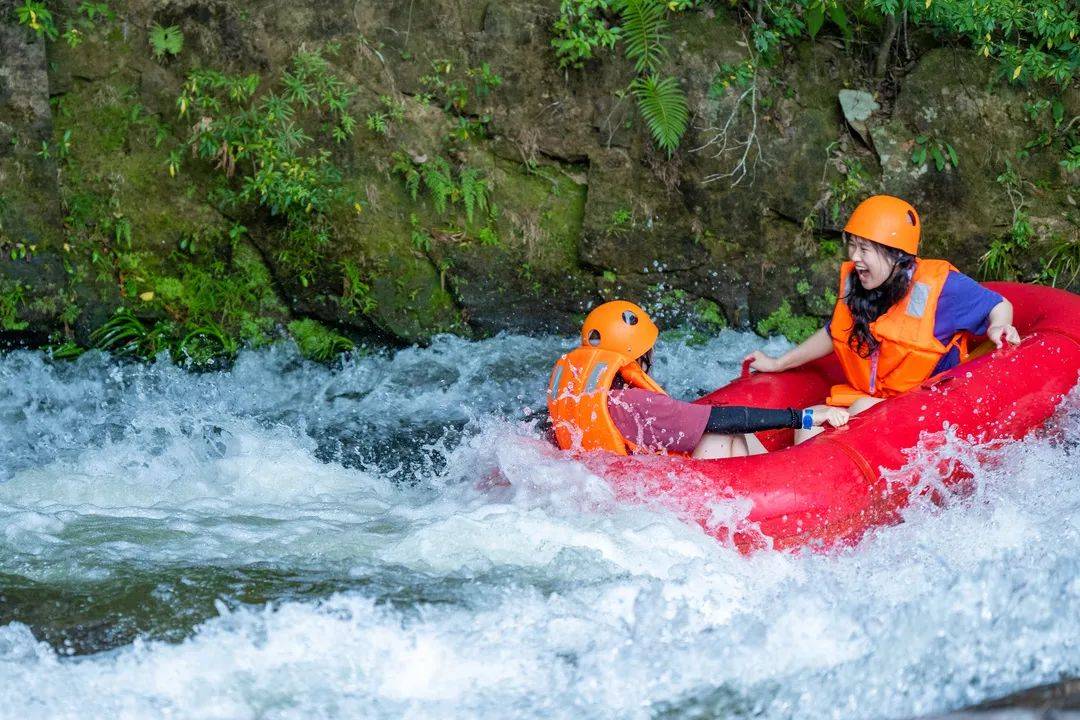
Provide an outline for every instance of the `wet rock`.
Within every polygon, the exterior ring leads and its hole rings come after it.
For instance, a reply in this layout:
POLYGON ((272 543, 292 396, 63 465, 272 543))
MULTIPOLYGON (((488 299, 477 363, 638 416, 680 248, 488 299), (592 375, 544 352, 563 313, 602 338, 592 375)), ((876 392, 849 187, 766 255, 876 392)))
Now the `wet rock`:
POLYGON ((844 117, 852 129, 864 143, 869 144, 869 133, 867 122, 874 113, 880 109, 880 105, 876 102, 872 93, 862 90, 843 89, 838 93, 838 97, 844 117))
POLYGON ((1075 720, 1080 717, 1080 680, 1067 680, 1062 682, 1032 688, 1001 698, 983 703, 966 710, 933 717, 933 720, 1075 720))
POLYGON ((64 285, 64 274, 57 241, 61 216, 57 168, 51 153, 44 150, 52 140, 53 127, 50 109, 45 43, 14 23, 14 2, 3 0, 0 4, 0 293, 18 299, 18 320, 10 320, 0 330, 15 330, 21 334, 17 341, 42 342, 62 310, 61 292, 64 285))

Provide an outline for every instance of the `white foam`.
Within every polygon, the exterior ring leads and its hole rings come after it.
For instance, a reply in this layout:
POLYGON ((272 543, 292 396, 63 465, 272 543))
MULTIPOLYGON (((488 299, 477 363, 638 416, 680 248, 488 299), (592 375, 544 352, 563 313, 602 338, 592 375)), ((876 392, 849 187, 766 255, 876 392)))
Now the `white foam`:
MULTIPOLYGON (((553 353, 561 342, 504 337, 478 344, 443 338, 432 348, 356 360, 335 372, 300 363, 282 349, 244 355, 232 373, 193 376, 168 368, 113 367, 92 356, 57 368, 26 352, 0 358, 0 414, 10 432, 0 443, 0 570, 64 588, 108 576, 118 569, 261 564, 343 577, 394 578, 421 599, 427 583, 445 581, 451 588, 440 602, 386 603, 375 589, 231 610, 223 605, 183 643, 141 641, 75 659, 60 656, 17 622, 0 628, 0 718, 458 718, 463 717, 648 718, 658 713, 774 718, 895 717, 938 712, 1080 671, 1080 487, 1077 483, 1080 393, 1074 392, 1053 433, 979 453, 956 438, 911 460, 926 474, 945 455, 966 462, 974 474, 974 496, 916 501, 903 524, 874 531, 860 546, 824 555, 764 553, 745 558, 658 508, 618 503, 604 482, 544 444, 516 408, 541 405, 546 363, 519 364, 521 353, 553 353), (424 441, 433 465, 410 470, 385 461, 349 467, 317 459, 323 434, 351 423, 393 443, 393 428, 449 415, 468 424, 465 435, 424 441), (497 468, 512 486, 487 492, 475 486, 497 468)), ((754 339, 736 335, 702 347, 672 347, 660 372, 719 385, 754 339)), ((715 516, 736 523, 746 512, 738 503, 718 503, 715 516)))

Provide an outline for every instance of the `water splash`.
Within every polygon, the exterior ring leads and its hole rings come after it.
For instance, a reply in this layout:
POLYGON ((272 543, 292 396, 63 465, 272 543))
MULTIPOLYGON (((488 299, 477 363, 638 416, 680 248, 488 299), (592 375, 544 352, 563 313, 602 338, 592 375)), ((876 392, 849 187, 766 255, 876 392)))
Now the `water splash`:
MULTIPOLYGON (((657 507, 617 503, 604 482, 548 446, 536 421, 551 360, 566 346, 563 339, 502 336, 481 343, 441 337, 429 348, 356 358, 332 370, 302 361, 286 346, 242 355, 230 373, 189 374, 171 367, 115 364, 95 353, 65 364, 25 351, 0 357, 0 683, 9 717, 647 717, 899 717, 941 711, 1080 671, 1075 639, 1080 630, 1080 392, 1073 392, 1048 430, 1021 442, 979 448, 946 433, 928 437, 906 468, 923 482, 903 524, 874 531, 857 547, 826 555, 761 553, 746 559, 657 507), (933 469, 960 461, 972 476, 969 494, 942 495, 933 469), (512 485, 493 493, 477 483, 497 469, 512 485)), ((691 397, 736 375, 740 358, 760 340, 727 331, 704 345, 669 343, 659 349, 656 374, 676 396, 691 397)), ((717 521, 738 521, 738 504, 720 502, 717 521)))

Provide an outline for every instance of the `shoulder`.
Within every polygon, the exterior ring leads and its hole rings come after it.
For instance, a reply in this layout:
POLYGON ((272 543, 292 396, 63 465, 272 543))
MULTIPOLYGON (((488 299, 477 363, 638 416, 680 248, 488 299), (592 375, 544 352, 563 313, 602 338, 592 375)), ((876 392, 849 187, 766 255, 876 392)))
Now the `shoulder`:
POLYGON ((925 282, 931 282, 940 283, 944 282, 948 275, 956 271, 956 268, 946 260, 925 258, 918 258, 915 265, 914 274, 918 280, 925 282))
POLYGON ((965 331, 978 335, 985 332, 987 318, 995 306, 1003 299, 1001 295, 983 286, 973 279, 956 270, 948 274, 941 291, 935 318, 935 336, 944 342, 956 332, 965 331))
POLYGON ((978 299, 985 301, 992 299, 998 302, 1002 299, 1001 295, 985 287, 972 278, 954 269, 948 273, 942 288, 942 299, 947 298, 951 300, 978 299))

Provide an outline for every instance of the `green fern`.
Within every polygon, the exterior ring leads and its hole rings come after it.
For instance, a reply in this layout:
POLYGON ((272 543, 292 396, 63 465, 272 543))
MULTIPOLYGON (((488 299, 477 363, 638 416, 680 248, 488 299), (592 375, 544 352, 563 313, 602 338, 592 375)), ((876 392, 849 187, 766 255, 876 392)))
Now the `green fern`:
POLYGON ((414 201, 417 199, 421 180, 421 176, 410 159, 403 152, 395 152, 393 155, 394 163, 390 172, 401 176, 404 180, 407 190, 414 201))
POLYGON ((164 27, 156 23, 150 28, 149 39, 154 57, 160 59, 167 55, 177 55, 182 51, 184 38, 183 34, 179 27, 171 25, 164 27))
POLYGON ((666 49, 663 43, 667 38, 666 5, 658 0, 617 0, 616 7, 622 19, 621 28, 621 35, 624 42, 627 57, 635 62, 635 71, 639 73, 654 72, 666 54, 666 49))
POLYGON ((475 208, 483 212, 488 208, 488 187, 486 182, 479 176, 479 172, 472 168, 466 168, 460 172, 460 183, 462 199, 465 206, 468 221, 472 222, 475 208))
POLYGON ((437 157, 424 163, 421 170, 425 186, 431 194, 436 211, 441 214, 445 212, 448 202, 455 199, 456 188, 453 181, 452 172, 448 162, 443 157, 437 157))
POLYGON ((177 347, 177 353, 185 357, 194 364, 206 364, 223 355, 230 357, 236 354, 238 350, 238 345, 235 339, 231 337, 215 322, 211 320, 207 320, 202 324, 192 328, 183 338, 177 347))
POLYGON ((638 102, 638 106, 657 145, 670 155, 677 147, 687 127, 689 116, 689 110, 686 97, 676 79, 669 77, 658 80, 654 75, 636 78, 630 86, 638 102))

